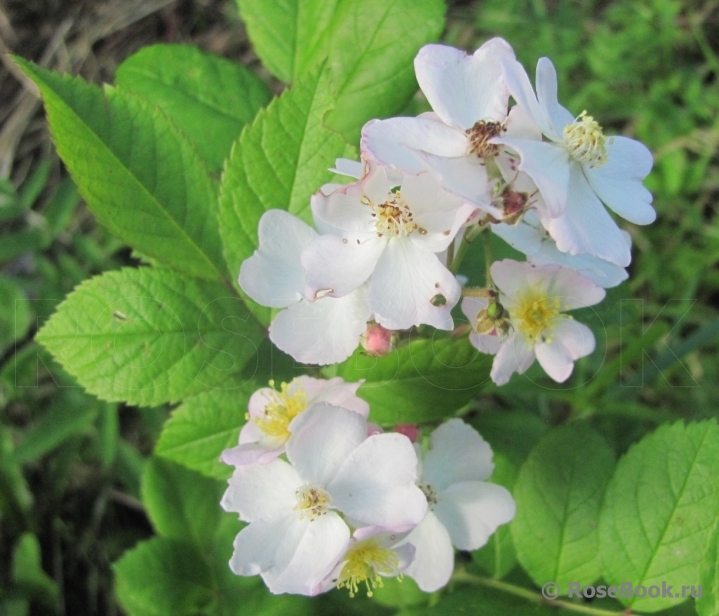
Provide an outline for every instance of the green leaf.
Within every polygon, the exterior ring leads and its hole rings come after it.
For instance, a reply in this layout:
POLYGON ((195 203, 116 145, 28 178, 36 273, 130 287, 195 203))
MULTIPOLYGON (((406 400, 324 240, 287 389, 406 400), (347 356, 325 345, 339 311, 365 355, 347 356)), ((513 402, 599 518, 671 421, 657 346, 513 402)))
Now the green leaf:
POLYGON ((608 488, 601 513, 599 531, 604 577, 611 584, 630 582, 635 585, 662 587, 662 581, 673 586, 674 597, 642 598, 625 598, 621 600, 634 611, 655 612, 682 602, 681 586, 699 584, 698 568, 719 508, 719 426, 715 420, 685 425, 680 422, 670 425, 664 425, 632 447, 620 461, 608 488))
POLYGON ((226 486, 215 480, 207 478, 174 463, 160 458, 153 458, 147 465, 144 472, 142 484, 142 499, 154 527, 159 534, 168 538, 195 544, 204 551, 214 538, 222 513, 219 503, 226 486))
POLYGON ((699 616, 719 616, 719 522, 717 522, 707 544, 700 570, 700 577, 699 582, 702 589, 702 596, 696 600, 696 608, 699 616))
POLYGON ((521 468, 513 492, 517 505, 517 514, 510 527, 519 562, 539 586, 551 581, 558 583, 564 596, 568 593, 568 582, 579 582, 583 585, 592 584, 602 573, 599 559, 597 529, 602 499, 614 468, 614 455, 603 439, 585 424, 572 423, 547 432, 521 468))
POLYGON ((237 445, 240 429, 244 424, 250 395, 261 386, 252 381, 236 389, 214 389, 186 399, 182 405, 174 410, 164 428, 156 447, 157 454, 211 477, 226 479, 231 475, 232 469, 218 460, 223 450, 237 445))
POLYGON ((48 607, 53 608, 59 594, 58 584, 42 569, 41 547, 37 535, 26 531, 19 539, 14 549, 12 570, 13 582, 21 588, 26 596, 39 601, 48 607))
MULTIPOLYGON (((236 279, 241 264, 258 246, 258 225, 261 217, 268 209, 283 209, 311 223, 310 198, 333 175, 327 170, 345 150, 346 145, 340 136, 324 127, 323 118, 331 107, 332 101, 323 73, 318 71, 308 76, 259 113, 255 121, 244 129, 227 162, 221 182, 220 197, 220 226, 225 257, 229 269, 236 279)), ((267 322, 270 312, 260 313, 267 322)))
POLYGON ((29 301, 22 289, 16 282, 9 278, 0 275, 0 354, 16 341, 24 338, 28 331, 31 323, 31 316, 29 308, 29 301))
POLYGON ((176 401, 212 388, 221 388, 226 380, 241 373, 244 366, 255 358, 261 332, 242 301, 217 282, 194 280, 168 270, 144 267, 110 272, 84 282, 65 300, 36 337, 88 391, 107 401, 121 401, 150 406, 176 401))
POLYGON ((114 564, 115 576, 115 591, 120 602, 130 616, 176 616, 193 615, 201 612, 213 599, 213 583, 211 570, 200 551, 191 545, 163 537, 156 537, 142 543, 124 554, 122 558, 114 564))
MULTIPOLYGON (((516 552, 512 538, 509 525, 504 524, 500 526, 490 538, 486 545, 472 554, 474 562, 496 579, 500 579, 507 575, 517 564, 516 552)), ((502 486, 512 492, 517 478, 518 471, 506 456, 495 452, 493 458, 495 469, 489 481, 502 486)))
POLYGON ((272 73, 285 82, 294 82, 302 78, 322 60, 329 59, 331 78, 337 97, 336 111, 331 114, 330 125, 352 140, 358 137, 360 128, 369 119, 394 115, 404 107, 417 89, 412 61, 421 46, 436 39, 441 33, 444 23, 444 2, 440 0, 366 0, 359 2, 352 0, 282 0, 278 2, 263 2, 256 0, 236 0, 256 52, 272 73))
POLYGON ((20 67, 39 87, 44 100, 49 123, 58 152, 70 171, 82 195, 98 220, 130 245, 172 267, 188 274, 209 279, 222 278, 224 271, 218 235, 215 192, 207 171, 195 150, 163 114, 151 108, 137 96, 108 86, 103 90, 78 79, 50 72, 19 58, 15 58, 20 67))
POLYGON ((336 374, 348 381, 367 380, 358 390, 358 395, 370 403, 370 420, 383 425, 402 423, 419 423, 437 420, 455 415, 457 411, 471 401, 488 378, 492 357, 479 352, 465 339, 442 338, 435 341, 427 339, 417 339, 380 358, 370 357, 359 351, 342 364, 336 367, 336 374))
POLYGON ((219 171, 242 127, 253 119, 261 107, 268 103, 271 97, 269 89, 257 76, 245 67, 218 56, 205 53, 192 46, 174 44, 149 46, 132 55, 119 66, 114 79, 120 88, 138 94, 163 111, 185 134, 194 145, 212 172, 219 171))

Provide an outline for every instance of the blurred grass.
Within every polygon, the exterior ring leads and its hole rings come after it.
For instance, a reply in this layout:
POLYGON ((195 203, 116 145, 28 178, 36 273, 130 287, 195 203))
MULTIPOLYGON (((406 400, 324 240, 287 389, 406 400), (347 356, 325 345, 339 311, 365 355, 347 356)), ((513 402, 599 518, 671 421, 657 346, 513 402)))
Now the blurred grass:
MULTIPOLYGON (((655 154, 655 166, 647 182, 654 195, 659 220, 647 228, 620 223, 631 232, 635 248, 630 281, 613 291, 598 309, 576 316, 599 331, 597 353, 577 363, 575 374, 565 386, 553 383, 536 367, 504 388, 488 388, 477 405, 485 412, 522 408, 552 423, 589 415, 619 452, 663 420, 716 416, 719 402, 719 226, 716 219, 719 190, 719 1, 636 0, 483 0, 451 3, 444 41, 471 51, 492 35, 508 39, 531 74, 539 56, 550 56, 558 70, 561 102, 576 115, 586 108, 611 134, 626 134, 645 142, 655 154)), ((0 349, 0 585, 8 600, 0 599, 0 614, 116 614, 109 562, 151 531, 139 501, 139 475, 167 414, 167 409, 132 409, 104 404, 83 393, 31 339, 36 329, 71 288, 88 276, 132 262, 130 252, 93 223, 53 152, 35 94, 16 80, 8 62, 0 68, 0 349)), ((8 1, 0 11, 0 38, 4 49, 96 81, 110 81, 116 65, 140 47, 157 41, 188 42, 259 69, 231 3, 218 0, 187 0, 183 2, 27 1, 8 1)))

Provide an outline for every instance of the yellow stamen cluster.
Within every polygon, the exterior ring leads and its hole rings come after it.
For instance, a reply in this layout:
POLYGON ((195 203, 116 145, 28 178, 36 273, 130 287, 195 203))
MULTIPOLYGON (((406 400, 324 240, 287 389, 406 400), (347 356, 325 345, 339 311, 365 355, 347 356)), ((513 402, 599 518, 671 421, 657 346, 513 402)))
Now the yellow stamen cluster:
POLYGON ((600 125, 590 116, 584 110, 573 123, 566 126, 563 131, 564 146, 574 159, 591 167, 602 167, 607 161, 606 138, 603 133, 600 125))
POLYGON ((533 343, 541 336, 544 341, 549 342, 552 331, 556 323, 556 319, 561 312, 561 297, 549 297, 542 284, 538 284, 527 288, 519 295, 512 308, 513 321, 519 331, 523 334, 533 343))
MULTIPOLYGON (((391 238, 399 236, 407 236, 419 228, 413 220, 413 214, 409 206, 403 199, 400 191, 389 193, 386 201, 380 204, 375 204, 367 197, 362 197, 362 204, 372 207, 372 217, 375 218, 375 226, 379 237, 384 237, 391 238)), ((422 229, 418 229, 421 234, 422 229)))
MULTIPOLYGON (((288 440, 290 436, 288 426, 295 417, 307 408, 307 402, 306 393, 300 387, 295 387, 293 392, 290 392, 290 386, 283 382, 279 391, 272 391, 268 395, 269 400, 265 407, 261 416, 252 419, 256 425, 267 435, 282 441, 288 440)), ((270 387, 274 388, 274 381, 270 381, 270 387)))
POLYGON ((390 575, 399 575, 399 558, 396 552, 392 549, 379 546, 375 540, 368 539, 359 542, 348 550, 345 563, 342 568, 336 583, 337 589, 345 587, 349 590, 350 597, 354 597, 363 582, 366 587, 368 596, 372 597, 374 588, 383 586, 381 574, 390 575))
POLYGON ((306 485, 296 490, 297 505, 294 509, 300 512, 300 519, 306 518, 313 521, 319 517, 326 514, 330 507, 331 497, 324 489, 318 486, 310 485, 306 485))

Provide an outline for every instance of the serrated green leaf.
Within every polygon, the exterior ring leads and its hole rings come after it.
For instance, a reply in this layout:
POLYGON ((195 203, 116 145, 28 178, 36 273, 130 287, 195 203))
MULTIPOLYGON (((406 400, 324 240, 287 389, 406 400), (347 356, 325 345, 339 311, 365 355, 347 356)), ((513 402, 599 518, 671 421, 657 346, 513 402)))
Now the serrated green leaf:
POLYGON ((221 482, 205 477, 172 462, 154 457, 146 466, 142 482, 142 499, 154 527, 159 534, 168 538, 195 544, 204 552, 212 542, 222 515, 222 510, 219 503, 226 487, 221 482))
POLYGON ((51 131, 59 154, 67 166, 82 195, 98 220, 130 245, 179 271, 206 279, 220 279, 224 273, 217 224, 216 195, 207 171, 195 150, 164 115, 150 107, 137 96, 108 86, 104 90, 78 79, 50 72, 17 57, 18 66, 39 86, 44 100, 51 131))
POLYGON ((367 0, 360 2, 352 0, 283 0, 279 2, 261 2, 257 0, 237 0, 240 11, 255 49, 265 65, 279 78, 288 83, 302 78, 321 61, 327 57, 333 85, 337 96, 337 110, 331 113, 329 124, 344 134, 350 140, 356 139, 363 124, 372 118, 393 116, 402 109, 417 89, 412 61, 421 46, 436 39, 442 32, 445 6, 442 0, 367 0))
POLYGON ((227 379, 240 373, 247 363, 254 360, 262 335, 244 303, 220 283, 191 279, 169 270, 142 267, 138 269, 129 268, 104 274, 86 281, 72 292, 36 337, 54 356, 89 392, 109 401, 123 401, 150 406, 176 401, 209 389, 220 388, 227 379))
POLYGON ((702 589, 702 596, 696 600, 696 608, 699 616, 719 616, 719 520, 714 524, 714 529, 708 541, 701 565, 699 582, 702 589))
POLYGON ((181 406, 174 410, 166 424, 156 447, 157 454, 211 477, 226 479, 232 474, 232 469, 218 460, 223 450, 237 445, 240 429, 244 425, 249 397, 261 385, 251 382, 237 389, 211 390, 185 400, 181 406))
POLYGON ((213 600, 213 584, 212 573, 201 552, 191 545, 163 537, 156 537, 138 545, 124 554, 122 558, 114 564, 115 576, 115 591, 120 602, 130 616, 181 616, 198 614, 213 600))
POLYGON ((655 612, 682 602, 681 586, 699 584, 699 565, 719 509, 719 426, 715 420, 685 425, 680 422, 670 425, 664 425, 632 447, 620 461, 608 487, 600 518, 599 535, 604 577, 611 585, 629 581, 635 586, 662 586, 662 582, 673 586, 674 597, 640 598, 622 598, 622 602, 634 611, 655 612))
MULTIPOLYGON (((255 121, 244 129, 228 160, 221 180, 220 199, 220 225, 225 257, 229 269, 236 279, 241 264, 258 246, 258 225, 261 217, 268 209, 283 209, 311 223, 310 197, 333 176, 328 170, 347 148, 343 140, 337 133, 323 127, 323 119, 333 103, 323 72, 317 71, 290 89, 259 113, 255 121)), ((269 312, 258 309, 254 313, 262 316, 264 322, 269 322, 269 312)))
POLYGON ((511 525, 511 532, 519 562, 536 583, 541 586, 550 581, 558 583, 564 596, 568 593, 568 582, 578 582, 584 585, 591 584, 602 575, 599 561, 597 528, 602 500, 614 468, 614 455, 603 439, 586 425, 574 423, 547 432, 521 468, 513 492, 517 505, 517 514, 511 525))
POLYGON ((412 341, 389 354, 379 358, 366 356, 360 350, 343 363, 336 367, 336 375, 352 382, 365 379, 365 383, 358 388, 358 395, 370 403, 370 420, 383 425, 392 425, 398 423, 420 423, 451 417, 474 397, 488 378, 492 357, 479 352, 465 339, 442 338, 438 340, 419 339, 412 341))
MULTIPOLYGON (((472 554, 474 562, 496 579, 500 579, 507 575, 517 564, 516 552, 512 538, 509 525, 504 524, 498 527, 485 546, 472 554)), ((495 468, 489 482, 500 485, 513 492, 518 472, 516 468, 506 456, 495 451, 493 458, 495 468)))
POLYGON ((261 107, 268 103, 271 97, 269 89, 257 76, 245 67, 218 56, 202 52, 193 46, 174 44, 157 45, 143 48, 119 65, 115 78, 116 83, 120 88, 138 94, 163 111, 188 137, 212 171, 219 171, 242 127, 253 119, 261 107))

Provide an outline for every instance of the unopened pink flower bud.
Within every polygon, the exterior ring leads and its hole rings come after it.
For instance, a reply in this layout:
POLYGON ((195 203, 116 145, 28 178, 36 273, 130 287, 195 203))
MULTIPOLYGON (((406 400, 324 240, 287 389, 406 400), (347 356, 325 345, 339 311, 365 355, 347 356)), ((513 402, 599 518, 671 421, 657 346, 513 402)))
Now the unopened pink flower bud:
POLYGON ((400 433, 408 437, 412 443, 417 442, 420 434, 420 428, 415 424, 397 424, 394 428, 394 432, 400 433))
POLYGON ((382 356, 387 354, 392 350, 393 344, 393 332, 385 328, 378 324, 370 324, 361 339, 362 346, 370 355, 377 356, 382 356))

